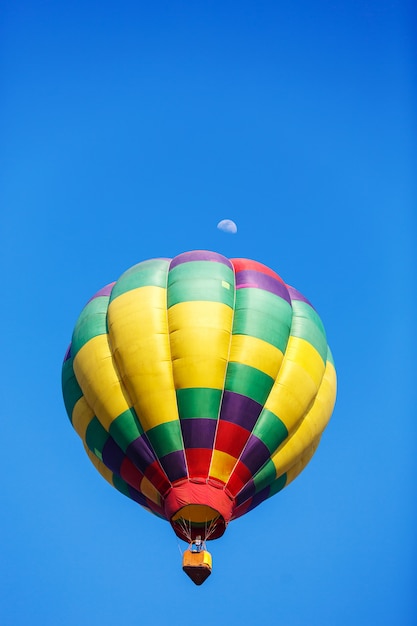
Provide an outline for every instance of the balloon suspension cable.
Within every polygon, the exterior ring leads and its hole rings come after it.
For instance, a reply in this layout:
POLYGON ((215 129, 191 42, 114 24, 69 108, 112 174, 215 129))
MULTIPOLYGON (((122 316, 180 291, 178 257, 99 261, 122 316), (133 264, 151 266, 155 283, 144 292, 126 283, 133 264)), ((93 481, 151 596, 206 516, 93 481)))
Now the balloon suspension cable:
POLYGON ((211 520, 209 525, 207 529, 207 523, 206 521, 205 535, 204 539, 205 541, 210 539, 211 535, 215 532, 216 528, 216 523, 220 516, 219 514, 218 516, 211 520))
POLYGON ((181 529, 188 542, 190 543, 192 542, 191 527, 191 522, 181 517, 177 519, 177 523, 181 529), (187 524, 188 521, 188 526, 187 524))
MULTIPOLYGON (((186 519, 180 516, 177 520, 177 524, 181 529, 184 536, 190 544, 193 542, 191 521, 186 519)), ((203 541, 206 542, 213 535, 216 530, 216 524, 220 516, 218 514, 215 518, 211 519, 209 523, 206 519, 204 528, 203 541)))
POLYGON ((179 540, 177 543, 178 549, 180 553, 181 557, 183 553, 183 551, 180 545, 179 540))

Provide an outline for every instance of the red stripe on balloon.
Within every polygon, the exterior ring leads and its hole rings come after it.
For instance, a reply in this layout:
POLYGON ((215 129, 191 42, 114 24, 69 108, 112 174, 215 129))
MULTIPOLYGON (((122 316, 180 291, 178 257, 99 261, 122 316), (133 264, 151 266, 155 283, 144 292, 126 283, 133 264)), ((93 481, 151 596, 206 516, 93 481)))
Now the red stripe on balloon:
POLYGON ((146 470, 145 475, 161 495, 163 495, 170 489, 171 485, 166 476, 162 470, 160 464, 156 459, 152 464, 148 466, 146 470))
POLYGON ((252 478, 252 472, 248 469, 246 465, 240 461, 238 461, 226 485, 226 490, 234 499, 237 495, 252 478))
POLYGON ((121 465, 120 470, 120 475, 123 480, 130 485, 136 489, 140 490, 140 484, 144 475, 139 471, 128 457, 125 457, 121 465))
POLYGON ((188 471, 190 479, 202 479, 205 481, 208 475, 212 453, 212 449, 204 448, 191 448, 186 450, 186 456, 188 471))
POLYGON ((264 265, 258 262, 249 259, 239 258, 233 258, 235 259, 230 259, 234 268, 235 274, 241 271, 248 270, 252 270, 257 271, 264 274, 272 277, 278 280, 285 285, 285 284, 281 277, 275 272, 271 269, 264 265))
POLYGON ((238 459, 250 435, 249 431, 234 423, 223 420, 219 420, 215 444, 215 449, 226 453, 238 459))

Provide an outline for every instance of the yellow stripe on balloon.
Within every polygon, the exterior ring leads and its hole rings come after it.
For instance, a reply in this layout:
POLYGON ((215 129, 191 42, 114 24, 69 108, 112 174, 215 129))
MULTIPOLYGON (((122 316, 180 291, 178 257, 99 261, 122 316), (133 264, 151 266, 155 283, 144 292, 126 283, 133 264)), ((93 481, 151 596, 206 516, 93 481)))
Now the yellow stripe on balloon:
POLYGON ((271 459, 275 466, 276 470, 276 476, 278 477, 287 472, 305 455, 311 446, 318 445, 318 441, 331 416, 336 397, 336 374, 335 369, 332 363, 328 361, 321 385, 314 401, 297 430, 292 435, 277 452, 272 455, 271 459))
POLYGON ((72 417, 72 424, 77 433, 84 442, 85 442, 86 431, 89 424, 94 417, 94 413, 88 404, 83 396, 76 402, 73 410, 72 417))
POLYGON ((73 366, 77 380, 89 405, 104 428, 108 431, 113 420, 125 411, 130 408, 113 362, 107 335, 103 334, 92 338, 79 350, 74 359, 73 366))
POLYGON ((159 287, 146 286, 135 289, 118 296, 110 303, 108 311, 108 327, 112 347, 119 371, 127 387, 130 399, 145 432, 158 425, 178 419, 178 414, 172 370, 166 307, 166 289, 159 287))
POLYGON ((161 497, 159 493, 152 484, 145 476, 141 481, 139 491, 147 498, 159 506, 161 506, 162 501, 161 497))
POLYGON ((233 319, 233 312, 230 307, 221 303, 194 301, 179 303, 171 307, 168 311, 173 370, 176 389, 199 387, 222 389, 224 385, 233 319))
POLYGON ((237 460, 236 458, 224 452, 214 449, 212 457, 210 471, 210 477, 222 481, 226 484, 236 464, 237 460))
POLYGON ((298 424, 314 399, 318 390, 325 371, 325 366, 319 354, 311 344, 305 340, 291 336, 289 340, 280 371, 265 404, 265 408, 275 414, 285 425, 290 434, 298 424))
POLYGON ((279 371, 283 358, 283 353, 276 347, 261 339, 247 335, 233 335, 231 345, 230 356, 229 361, 236 362, 244 364, 262 371, 273 379, 275 379, 279 371))
POLYGON ((321 436, 318 436, 316 440, 314 440, 310 446, 305 452, 297 461, 287 472, 287 478, 285 486, 288 486, 304 469, 311 460, 315 453, 318 446, 320 442, 321 436))
POLYGON ((98 471, 109 484, 114 487, 113 480, 113 472, 109 469, 107 467, 95 454, 88 449, 85 444, 84 447, 90 460, 98 471))
POLYGON ((304 369, 314 382, 317 388, 320 386, 324 373, 326 365, 318 352, 311 343, 304 339, 292 336, 289 339, 286 351, 286 355, 288 360, 296 362, 304 369))

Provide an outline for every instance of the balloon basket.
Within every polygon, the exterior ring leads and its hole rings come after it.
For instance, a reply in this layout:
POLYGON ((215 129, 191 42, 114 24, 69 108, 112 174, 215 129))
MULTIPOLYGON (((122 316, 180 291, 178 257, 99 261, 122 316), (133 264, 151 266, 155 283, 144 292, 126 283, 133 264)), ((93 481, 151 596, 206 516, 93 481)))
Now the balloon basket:
POLYGON ((210 576, 212 569, 212 559, 211 554, 206 550, 195 552, 188 549, 184 552, 183 559, 183 565, 182 563, 183 570, 196 585, 200 585, 210 576))

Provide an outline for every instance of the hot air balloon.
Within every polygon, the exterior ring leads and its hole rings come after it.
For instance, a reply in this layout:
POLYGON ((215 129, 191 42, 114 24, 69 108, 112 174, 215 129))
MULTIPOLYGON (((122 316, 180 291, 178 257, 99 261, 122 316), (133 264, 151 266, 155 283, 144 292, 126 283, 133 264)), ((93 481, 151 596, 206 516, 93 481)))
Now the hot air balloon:
POLYGON ((211 559, 204 542, 220 537, 232 521, 283 489, 301 472, 313 456, 334 407, 336 392, 336 372, 323 325, 313 306, 300 292, 286 284, 274 271, 254 260, 228 258, 211 251, 190 251, 171 259, 157 258, 140 262, 97 293, 87 304, 78 318, 63 364, 62 381, 64 401, 71 423, 83 442, 87 455, 100 473, 112 485, 153 514, 168 521, 177 535, 191 545, 184 555, 183 568, 198 585, 211 573, 211 559))

